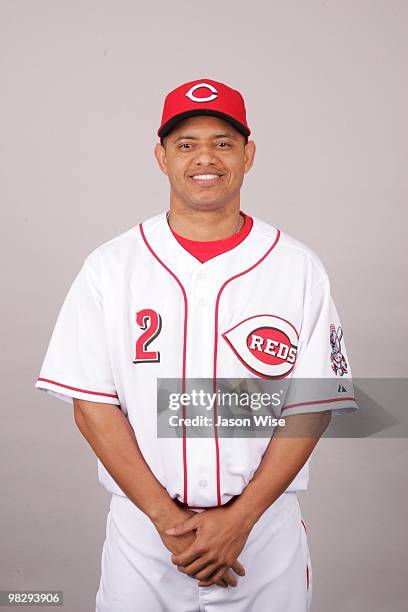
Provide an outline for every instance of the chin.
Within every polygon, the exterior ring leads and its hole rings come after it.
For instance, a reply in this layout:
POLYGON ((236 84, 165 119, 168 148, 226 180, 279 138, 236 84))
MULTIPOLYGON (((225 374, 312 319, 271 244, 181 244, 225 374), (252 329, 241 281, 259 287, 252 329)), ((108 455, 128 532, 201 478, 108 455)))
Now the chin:
POLYGON ((196 210, 213 210, 222 209, 229 200, 223 193, 223 195, 219 194, 201 193, 197 198, 197 194, 189 194, 190 197, 187 197, 185 201, 187 206, 196 210))

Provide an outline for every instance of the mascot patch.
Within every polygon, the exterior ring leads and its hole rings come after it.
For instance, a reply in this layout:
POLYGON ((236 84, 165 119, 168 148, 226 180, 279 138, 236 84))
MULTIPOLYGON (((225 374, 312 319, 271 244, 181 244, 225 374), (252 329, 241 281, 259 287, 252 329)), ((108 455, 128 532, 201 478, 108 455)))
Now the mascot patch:
POLYGON ((341 351, 341 342, 343 335, 342 327, 339 326, 336 332, 335 325, 331 323, 330 328, 331 364, 332 369, 336 375, 342 376, 348 372, 347 363, 345 358, 341 351))

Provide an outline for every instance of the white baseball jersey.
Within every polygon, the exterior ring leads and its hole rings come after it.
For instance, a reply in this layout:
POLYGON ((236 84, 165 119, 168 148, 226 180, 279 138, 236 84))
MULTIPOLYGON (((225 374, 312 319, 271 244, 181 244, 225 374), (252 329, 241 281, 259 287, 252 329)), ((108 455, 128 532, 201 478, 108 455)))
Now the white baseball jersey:
MULTIPOLYGON (((158 378, 329 378, 339 382, 352 377, 338 315, 332 299, 326 271, 315 254, 304 245, 255 217, 250 233, 238 246, 202 264, 182 247, 172 233, 163 213, 132 228, 94 250, 86 259, 70 289, 58 317, 36 387, 70 402, 75 398, 118 405, 134 429, 142 454, 156 477, 172 496, 192 507, 206 507, 219 505, 240 494, 253 476, 269 443, 267 438, 221 438, 216 436, 200 439, 157 438, 156 386, 158 378)), ((350 387, 339 395, 336 383, 328 397, 284 405, 282 415, 328 410, 351 411, 357 408, 350 387)), ((99 480, 110 492, 125 495, 98 460, 99 480)), ((291 483, 288 492, 307 488, 308 468, 307 463, 291 483)))

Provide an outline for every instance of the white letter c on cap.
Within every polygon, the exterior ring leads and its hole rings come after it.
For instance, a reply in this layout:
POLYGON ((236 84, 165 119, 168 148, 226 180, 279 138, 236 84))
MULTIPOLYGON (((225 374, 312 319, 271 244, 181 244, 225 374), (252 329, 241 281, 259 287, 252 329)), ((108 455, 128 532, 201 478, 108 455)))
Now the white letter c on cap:
POLYGON ((212 101, 217 98, 218 94, 217 90, 212 85, 205 83, 200 83, 193 86, 185 95, 191 100, 195 102, 208 102, 212 101), (194 96, 194 92, 200 88, 205 88, 209 89, 212 93, 207 97, 198 97, 194 96))

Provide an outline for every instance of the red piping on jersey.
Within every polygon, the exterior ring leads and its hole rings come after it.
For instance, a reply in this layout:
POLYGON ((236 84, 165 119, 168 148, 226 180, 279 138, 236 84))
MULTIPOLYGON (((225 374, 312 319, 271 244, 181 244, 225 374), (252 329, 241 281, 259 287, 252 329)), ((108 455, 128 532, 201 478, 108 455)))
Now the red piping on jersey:
POLYGON ((331 398, 327 399, 319 400, 303 402, 299 403, 289 404, 283 407, 282 412, 287 409, 300 406, 311 405, 326 403, 336 402, 341 401, 355 401, 355 397, 350 396, 348 397, 331 398))
POLYGON ((41 381, 53 384, 71 390, 89 394, 102 396, 107 397, 109 397, 118 399, 118 395, 116 394, 110 394, 101 392, 86 390, 66 385, 49 379, 39 377, 37 381, 41 381))
POLYGON ((307 563, 306 568, 306 578, 307 592, 309 589, 309 567, 307 563))
MULTIPOLYGON (((163 262, 155 252, 147 240, 141 223, 139 227, 142 238, 146 246, 152 255, 175 280, 179 286, 182 292, 184 303, 184 326, 183 349, 182 372, 182 392, 185 393, 186 363, 187 329, 188 307, 187 294, 181 282, 168 266, 163 262)), ((187 504, 188 495, 187 482, 187 461, 186 438, 186 427, 183 420, 183 478, 184 484, 183 499, 185 504, 187 504)), ((183 419, 185 418, 185 406, 183 406, 183 419)))
MULTIPOLYGON (((309 566, 307 562, 306 567, 306 580, 307 592, 309 589, 310 580, 309 571, 309 566)), ((307 533, 307 528, 302 518, 301 521, 301 522, 305 531, 306 535, 307 533)))
POLYGON ((235 325, 222 334, 223 336, 228 333, 229 333, 238 327, 245 322, 249 320, 261 317, 265 317, 272 316, 275 318, 279 319, 287 323, 292 327, 295 332, 298 339, 299 341, 299 334, 297 330, 293 324, 291 322, 284 318, 276 315, 272 315, 269 313, 262 313, 264 314, 257 315, 253 315, 251 316, 246 318, 235 325))
MULTIPOLYGON (((221 287, 217 295, 215 309, 214 347, 213 381, 213 392, 216 393, 217 367, 218 345, 218 316, 220 299, 223 291, 228 284, 234 280, 250 272, 265 260, 278 243, 280 236, 280 230, 278 229, 275 239, 272 245, 258 261, 250 267, 226 280, 221 287)), ((216 402, 214 402, 214 434, 216 454, 216 466, 217 488, 217 502, 219 507, 221 504, 220 464, 218 436, 216 422, 217 418, 216 407, 216 402)))

